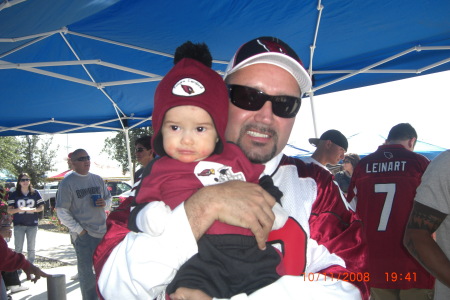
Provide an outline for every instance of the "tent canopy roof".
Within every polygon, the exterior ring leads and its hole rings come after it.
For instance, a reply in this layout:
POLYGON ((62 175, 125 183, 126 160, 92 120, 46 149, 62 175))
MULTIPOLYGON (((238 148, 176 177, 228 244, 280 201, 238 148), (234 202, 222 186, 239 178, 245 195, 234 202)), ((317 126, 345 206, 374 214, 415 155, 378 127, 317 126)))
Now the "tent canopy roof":
POLYGON ((173 65, 172 56, 177 46, 188 40, 207 43, 214 58, 213 69, 223 72, 229 59, 242 43, 259 36, 276 35, 292 46, 313 76, 314 84, 310 94, 317 95, 442 71, 450 69, 450 0, 423 1, 381 1, 377 0, 359 1, 341 0, 307 1, 285 0, 235 1, 175 0, 168 4, 163 1, 133 0, 77 0, 42 1, 34 0, 10 0, 0 4, 0 81, 2 105, 7 112, 0 120, 0 135, 12 135, 103 131, 150 125, 153 108, 153 96, 156 85, 173 65))

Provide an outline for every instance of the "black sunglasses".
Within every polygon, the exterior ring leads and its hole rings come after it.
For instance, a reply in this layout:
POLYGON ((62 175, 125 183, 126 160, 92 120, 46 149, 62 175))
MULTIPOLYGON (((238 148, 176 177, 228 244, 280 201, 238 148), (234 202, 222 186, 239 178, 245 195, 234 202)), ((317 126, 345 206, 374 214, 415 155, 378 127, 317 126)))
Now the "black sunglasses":
POLYGON ((24 178, 20 179, 21 182, 30 181, 30 179, 28 178, 24 178))
POLYGON ((89 161, 90 160, 90 156, 84 156, 77 158, 76 161, 89 161))
POLYGON ((295 117, 299 110, 301 105, 301 97, 286 96, 284 95, 274 96, 268 95, 256 89, 245 86, 230 84, 232 85, 228 85, 229 96, 232 103, 239 108, 251 111, 256 111, 262 108, 266 101, 270 101, 272 104, 272 111, 276 116, 284 118, 291 118, 295 117))
POLYGON ((135 152, 144 152, 142 151, 146 150, 146 148, 140 147, 138 148, 137 149, 136 147, 135 152))

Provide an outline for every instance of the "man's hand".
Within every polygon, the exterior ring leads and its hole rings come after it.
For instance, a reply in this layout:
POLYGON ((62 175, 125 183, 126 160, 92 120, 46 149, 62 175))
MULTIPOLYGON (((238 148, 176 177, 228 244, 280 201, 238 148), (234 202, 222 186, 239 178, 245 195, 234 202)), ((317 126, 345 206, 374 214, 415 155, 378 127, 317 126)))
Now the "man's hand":
POLYGON ((35 283, 42 277, 46 277, 50 276, 42 271, 42 270, 30 263, 30 266, 28 267, 29 268, 23 269, 27 276, 27 280, 30 280, 35 283), (34 275, 34 278, 31 277, 31 275, 34 275))
POLYGON ((185 203, 185 210, 193 232, 197 240, 205 233, 216 219, 227 224, 250 229, 255 236, 260 249, 264 250, 266 246, 267 237, 272 228, 275 217, 272 211, 272 208, 276 202, 274 198, 261 187, 257 184, 240 181, 231 181, 220 184, 206 187, 201 189, 189 198, 185 203))
POLYGON ((1 226, 0 229, 0 236, 1 236, 6 239, 7 238, 11 238, 12 234, 12 232, 11 227, 5 227, 1 226))
POLYGON ((105 207, 106 205, 106 201, 102 198, 100 198, 96 200, 96 207, 105 207))
POLYGON ((171 300, 211 300, 212 298, 200 290, 192 289, 182 287, 177 289, 175 293, 174 293, 169 296, 171 300))

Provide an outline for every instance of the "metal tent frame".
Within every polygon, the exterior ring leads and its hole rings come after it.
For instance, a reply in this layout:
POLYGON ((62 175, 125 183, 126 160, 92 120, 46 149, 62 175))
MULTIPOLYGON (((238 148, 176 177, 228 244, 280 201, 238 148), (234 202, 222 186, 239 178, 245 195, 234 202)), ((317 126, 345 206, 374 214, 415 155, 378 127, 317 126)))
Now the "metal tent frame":
MULTIPOLYGON (((146 86, 147 90, 153 90, 170 67, 174 48, 187 39, 199 40, 203 33, 205 42, 213 49, 219 49, 223 44, 222 39, 205 34, 207 28, 186 38, 182 29, 179 36, 167 38, 161 42, 142 41, 145 36, 138 27, 141 23, 130 21, 131 26, 128 34, 136 38, 123 36, 124 41, 112 39, 114 29, 106 28, 115 23, 121 23, 130 13, 134 13, 139 21, 145 20, 139 13, 144 7, 147 13, 164 9, 159 4, 136 0, 133 4, 123 0, 114 0, 94 14, 85 13, 86 17, 81 17, 75 22, 56 29, 30 34, 11 37, 0 34, 0 45, 7 45, 0 49, 0 77, 7 76, 13 71, 36 75, 63 83, 65 82, 98 91, 113 110, 115 114, 104 114, 96 120, 73 120, 57 115, 36 121, 28 122, 23 121, 19 124, 0 121, 0 135, 47 134, 61 134, 75 132, 106 131, 121 131, 125 133, 129 161, 131 166, 131 157, 128 131, 133 128, 150 125, 152 105, 147 109, 134 111, 128 108, 129 102, 137 103, 136 99, 125 101, 127 90, 117 92, 117 89, 133 85, 146 86), (93 43, 93 47, 103 47, 112 46, 114 50, 120 47, 137 56, 150 57, 163 66, 152 71, 146 66, 134 66, 125 59, 120 63, 101 56, 92 55, 88 60, 86 52, 80 53, 81 45, 89 41, 93 43), (34 56, 20 54, 44 48, 47 43, 62 45, 73 59, 55 60, 35 60, 34 56), (105 36, 90 34, 88 28, 96 32, 96 25, 105 31, 105 36), (120 74, 111 80, 104 80, 107 76, 98 76, 101 68, 105 74, 120 74), (66 70, 77 67, 79 77, 66 70), (172 51, 167 51, 169 44, 172 51)), ((322 63, 323 49, 334 45, 323 45, 322 31, 325 39, 330 38, 328 19, 323 20, 328 7, 331 17, 336 17, 338 9, 349 18, 359 12, 357 7, 349 1, 331 0, 310 1, 302 6, 294 1, 287 1, 286 6, 299 10, 298 15, 308 14, 305 20, 310 26, 304 30, 287 29, 290 24, 287 19, 285 25, 272 29, 273 24, 283 23, 285 16, 291 10, 287 9, 279 15, 274 14, 269 0, 258 4, 250 3, 247 12, 258 6, 266 7, 265 13, 273 15, 273 23, 266 20, 261 32, 282 37, 287 36, 292 39, 285 39, 290 45, 294 41, 294 47, 301 57, 307 57, 309 62, 308 69, 310 75, 316 80, 311 90, 306 92, 310 99, 315 137, 317 136, 316 113, 314 107, 314 96, 324 93, 383 82, 431 72, 437 72, 450 69, 450 31, 445 38, 432 36, 423 40, 411 38, 393 46, 374 54, 365 52, 355 54, 355 64, 351 60, 344 63, 337 61, 322 63), (381 75, 392 75, 385 78, 341 85, 342 81, 349 82, 362 74, 381 75), (301 44, 299 37, 304 35, 306 30, 312 34, 308 56, 301 46, 295 46, 301 44), (405 63, 412 56, 421 55, 427 52, 439 53, 439 55, 427 55, 427 60, 420 60, 413 68, 411 63, 405 63), (358 67, 341 69, 335 66, 358 67), (375 59, 365 59, 373 55, 375 59), (422 46, 422 41, 427 44, 422 46)), ((229 26, 234 21, 242 25, 253 19, 254 23, 249 30, 242 30, 239 40, 246 41, 254 37, 256 26, 263 26, 255 16, 233 15, 237 20, 228 20, 229 26)), ((222 75, 229 58, 240 43, 235 42, 223 51, 217 51, 217 56, 225 59, 213 59, 213 67, 222 75)), ((11 0, 3 2, 0 6, 0 15, 14 9, 26 9, 37 3, 32 0, 11 0)), ((173 12, 183 25, 186 20, 182 10, 185 5, 192 5, 200 9, 204 4, 213 5, 208 1, 177 1, 180 11, 173 12)), ((374 10, 375 18, 385 17, 381 15, 375 5, 380 5, 380 1, 366 1, 362 8, 374 10)), ((408 1, 401 1, 395 4, 398 8, 398 14, 402 14, 413 5, 408 1)), ((201 18, 198 22, 217 18, 213 10, 198 13, 201 18), (210 12, 211 16, 203 17, 210 12)), ((445 0, 440 0, 432 5, 437 9, 450 12, 450 6, 445 0)), ((170 27, 171 17, 161 17, 157 23, 161 28, 170 27)), ((412 20, 418 16, 424 16, 421 11, 426 4, 415 4, 417 11, 411 12, 412 20)), ((217 4, 217 10, 233 10, 232 4, 217 4)), ((44 13, 50 2, 45 0, 37 14, 44 13)), ((213 32, 226 37, 230 35, 223 26, 223 33, 213 32)), ((393 5, 381 0, 383 5, 393 10, 393 5)), ((165 16, 165 11, 152 15, 165 16)), ((85 0, 85 5, 96 1, 85 0)), ((244 15, 245 7, 241 6, 244 15)), ((162 33, 170 32, 170 28, 162 33)), ((90 101, 100 101, 94 98, 90 101)), ((120 24, 116 29, 120 31, 120 24)), ((155 32, 155 28, 148 31, 155 32)), ((392 17, 388 15, 386 20, 392 17)))

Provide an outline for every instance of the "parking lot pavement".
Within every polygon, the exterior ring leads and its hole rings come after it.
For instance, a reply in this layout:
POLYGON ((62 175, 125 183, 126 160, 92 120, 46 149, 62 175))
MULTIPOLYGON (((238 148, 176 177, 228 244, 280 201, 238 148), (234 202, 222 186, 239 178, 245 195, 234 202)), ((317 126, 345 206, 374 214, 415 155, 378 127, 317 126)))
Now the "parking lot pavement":
MULTIPOLYGON (((81 299, 81 294, 78 280, 72 280, 69 278, 77 273, 75 250, 70 242, 70 237, 68 233, 58 233, 42 230, 38 230, 36 241, 36 255, 52 259, 55 259, 66 263, 69 265, 60 267, 42 270, 48 274, 65 274, 66 290, 66 300, 77 300, 81 299)), ((29 287, 28 290, 16 293, 11 295, 13 300, 44 300, 48 299, 47 288, 47 278, 42 278, 35 283, 26 280, 26 276, 23 272, 20 277, 23 285, 29 287)), ((8 244, 10 248, 14 249, 14 239, 13 236, 8 244)), ((24 252, 26 249, 26 240, 24 246, 24 252)))
MULTIPOLYGON (((28 290, 12 294, 11 296, 13 300, 48 300, 47 283, 47 278, 42 278, 35 283, 26 280, 26 276, 23 272, 21 276, 22 285, 29 287, 28 290)), ((44 269, 42 270, 48 274, 54 275, 59 274, 64 274, 66 283, 65 287, 66 291, 66 300, 78 300, 82 299, 78 280, 71 280, 70 277, 77 273, 77 269, 76 265, 70 265, 72 266, 67 266, 49 269, 44 269)))

